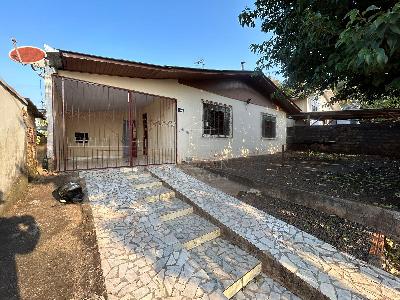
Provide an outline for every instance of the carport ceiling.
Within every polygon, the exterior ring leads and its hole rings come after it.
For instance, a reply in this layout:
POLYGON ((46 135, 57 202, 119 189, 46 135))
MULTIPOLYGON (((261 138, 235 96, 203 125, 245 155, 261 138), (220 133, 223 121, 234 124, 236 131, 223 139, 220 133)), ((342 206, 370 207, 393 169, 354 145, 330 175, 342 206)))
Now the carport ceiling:
MULTIPOLYGON (((128 111, 128 91, 116 88, 105 86, 92 84, 74 80, 64 79, 64 91, 66 107, 66 111, 77 111, 79 107, 79 112, 92 111, 90 112, 99 111, 128 111)), ((132 95, 136 103, 136 108, 140 108, 153 102, 163 100, 163 97, 132 92, 132 95)), ((55 85, 56 93, 61 97, 61 78, 57 78, 55 81, 55 85)))

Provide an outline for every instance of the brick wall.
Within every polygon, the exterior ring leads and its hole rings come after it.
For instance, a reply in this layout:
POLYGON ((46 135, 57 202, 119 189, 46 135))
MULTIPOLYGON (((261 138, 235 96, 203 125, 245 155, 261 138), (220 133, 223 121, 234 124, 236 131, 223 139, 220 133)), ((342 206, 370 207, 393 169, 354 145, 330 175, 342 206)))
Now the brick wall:
POLYGON ((37 159, 36 136, 35 119, 33 115, 28 111, 24 111, 23 118, 26 128, 26 137, 25 160, 25 169, 26 175, 31 176, 35 175, 37 172, 37 165, 38 167, 37 159))
POLYGON ((327 152, 357 154, 373 154, 400 157, 400 123, 384 123, 380 124, 372 123, 364 124, 351 124, 341 125, 319 126, 297 126, 288 128, 287 137, 287 145, 289 150, 309 150, 327 152))

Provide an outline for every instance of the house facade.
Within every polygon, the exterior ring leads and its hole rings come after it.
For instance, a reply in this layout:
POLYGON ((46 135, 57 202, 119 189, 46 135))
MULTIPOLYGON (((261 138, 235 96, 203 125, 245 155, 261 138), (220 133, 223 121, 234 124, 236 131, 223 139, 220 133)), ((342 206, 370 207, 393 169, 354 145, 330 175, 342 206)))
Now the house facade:
MULTIPOLYGON (((299 107, 302 112, 322 112, 337 111, 346 110, 359 109, 359 106, 347 101, 343 101, 337 102, 332 103, 332 99, 335 95, 332 90, 324 90, 322 94, 315 94, 310 96, 306 98, 292 99, 293 102, 299 107)), ((309 123, 312 125, 325 125, 346 124, 350 124, 357 123, 357 121, 346 120, 315 120, 311 119, 309 123)), ((294 125, 294 122, 291 122, 292 126, 294 125)))
POLYGON ((285 97, 273 97, 280 91, 266 76, 247 71, 229 71, 159 66, 95 56, 67 51, 56 50, 47 52, 48 63, 52 71, 46 77, 46 89, 49 125, 48 148, 48 157, 54 160, 56 169, 74 169, 166 163, 179 163, 184 161, 224 159, 229 158, 278 152, 286 142, 286 113, 299 111, 297 106, 285 97))
POLYGON ((306 98, 295 99, 294 101, 298 106, 301 110, 302 112, 325 111, 333 111, 340 110, 340 106, 339 103, 331 103, 331 100, 333 96, 334 98, 334 94, 332 90, 324 90, 322 94, 318 94, 312 95, 306 98))

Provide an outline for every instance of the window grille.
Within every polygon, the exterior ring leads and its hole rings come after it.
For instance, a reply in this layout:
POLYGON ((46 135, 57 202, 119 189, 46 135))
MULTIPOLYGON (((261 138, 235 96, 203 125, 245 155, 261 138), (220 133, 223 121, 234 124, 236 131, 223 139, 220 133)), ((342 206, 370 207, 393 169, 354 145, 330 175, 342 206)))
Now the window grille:
POLYGON ((262 137, 265 138, 275 138, 276 136, 276 116, 269 114, 262 113, 262 137))
POLYGON ((203 136, 228 137, 232 137, 232 107, 230 106, 216 103, 207 101, 203 101, 203 136))

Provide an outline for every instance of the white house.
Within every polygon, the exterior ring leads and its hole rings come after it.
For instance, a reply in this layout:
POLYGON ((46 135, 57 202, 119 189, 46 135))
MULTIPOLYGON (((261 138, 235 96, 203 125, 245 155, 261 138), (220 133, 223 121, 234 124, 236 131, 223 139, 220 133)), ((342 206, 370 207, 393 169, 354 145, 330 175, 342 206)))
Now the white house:
POLYGON ((264 75, 249 71, 215 70, 152 65, 61 50, 47 51, 47 63, 51 72, 47 72, 46 83, 47 110, 49 127, 48 146, 48 158, 54 161, 55 168, 61 170, 169 163, 179 163, 183 161, 219 159, 278 152, 286 142, 286 113, 296 113, 300 109, 286 97, 271 80, 264 75))
MULTIPOLYGON (((357 104, 348 101, 332 102, 332 99, 335 95, 332 90, 324 90, 321 94, 317 93, 309 96, 305 98, 292 99, 293 102, 299 107, 302 112, 323 112, 360 109, 357 104)), ((358 121, 350 120, 325 120, 324 121, 318 120, 310 120, 310 125, 322 125, 349 124, 358 123, 358 121)), ((294 122, 291 122, 292 126, 294 125, 294 122)))

